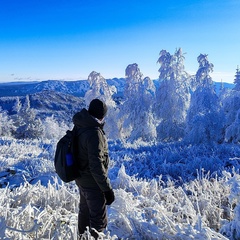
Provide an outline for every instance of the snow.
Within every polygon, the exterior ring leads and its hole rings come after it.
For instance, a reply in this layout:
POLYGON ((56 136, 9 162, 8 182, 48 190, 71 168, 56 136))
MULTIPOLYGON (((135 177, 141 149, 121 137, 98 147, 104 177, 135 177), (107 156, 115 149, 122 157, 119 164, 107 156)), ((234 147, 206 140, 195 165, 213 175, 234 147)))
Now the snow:
MULTIPOLYGON (((240 176, 238 171, 240 163, 240 147, 234 144, 186 146, 180 143, 149 145, 145 145, 138 142, 134 144, 122 144, 118 141, 110 141, 109 146, 111 160, 109 174, 116 196, 116 200, 108 209, 108 216, 109 222, 106 232, 102 234, 102 239, 239 239, 240 216, 239 212, 240 204, 240 176)), ((1 185, 0 192, 0 239, 77 239, 77 220, 79 197, 78 190, 74 182, 68 184, 61 182, 54 172, 53 161, 54 151, 57 139, 51 140, 19 140, 9 137, 1 137, 0 142, 0 155, 1 159, 0 172, 1 185)), ((89 240, 90 238, 89 232, 85 232, 89 240)))

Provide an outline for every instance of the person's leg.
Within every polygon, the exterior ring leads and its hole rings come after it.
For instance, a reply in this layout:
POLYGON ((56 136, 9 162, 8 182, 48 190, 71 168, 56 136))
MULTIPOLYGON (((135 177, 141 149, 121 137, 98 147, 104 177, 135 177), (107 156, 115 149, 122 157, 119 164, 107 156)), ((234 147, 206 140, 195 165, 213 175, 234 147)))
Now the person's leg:
POLYGON ((89 210, 88 207, 87 202, 84 195, 85 195, 83 191, 79 187, 80 195, 80 202, 79 206, 78 223, 78 228, 79 234, 83 234, 86 229, 87 226, 90 226, 89 214, 89 210))
POLYGON ((106 201, 103 193, 99 188, 91 189, 81 188, 81 190, 83 193, 88 207, 89 213, 89 218, 90 226, 91 230, 93 228, 97 230, 99 232, 103 232, 107 225, 107 220, 106 201))

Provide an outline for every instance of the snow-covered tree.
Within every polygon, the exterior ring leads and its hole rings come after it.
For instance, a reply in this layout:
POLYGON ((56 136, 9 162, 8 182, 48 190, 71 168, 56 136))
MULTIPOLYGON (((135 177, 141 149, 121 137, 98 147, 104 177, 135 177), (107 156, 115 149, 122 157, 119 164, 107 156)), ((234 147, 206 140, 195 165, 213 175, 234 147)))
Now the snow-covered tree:
POLYGON ((223 116, 221 111, 218 97, 215 92, 212 79, 209 74, 213 69, 213 64, 209 63, 207 59, 207 55, 202 54, 198 57, 199 67, 196 76, 196 84, 197 88, 193 93, 191 97, 191 102, 187 117, 186 140, 189 142, 198 144, 199 143, 221 142, 223 138, 223 116))
POLYGON ((196 84, 197 88, 199 86, 205 87, 212 86, 213 82, 212 79, 209 74, 214 71, 213 70, 214 65, 208 61, 208 55, 206 54, 200 54, 197 59, 199 66, 198 70, 196 74, 196 84))
POLYGON ((143 79, 143 75, 140 71, 139 66, 135 63, 127 66, 125 73, 126 77, 126 82, 124 92, 124 101, 120 108, 120 114, 119 114, 121 122, 121 137, 126 139, 132 141, 139 139, 146 141, 151 141, 156 137, 155 120, 153 116, 152 109, 152 104, 154 100, 155 96, 155 87, 151 79, 147 77, 143 79))
POLYGON ((172 61, 172 55, 168 52, 165 50, 161 50, 159 54, 159 57, 157 63, 161 64, 160 65, 160 69, 158 70, 160 74, 159 76, 159 80, 169 80, 172 74, 172 67, 171 69, 172 61))
POLYGON ((236 114, 235 120, 232 123, 232 124, 227 127, 225 131, 225 141, 228 142, 239 143, 240 141, 240 110, 239 108, 236 114))
POLYGON ((224 124, 225 130, 225 141, 228 142, 239 142, 239 138, 238 133, 240 129, 239 128, 239 121, 240 101, 240 91, 234 89, 232 90, 226 90, 222 96, 221 95, 222 101, 222 107, 225 118, 224 124))
POLYGON ((12 109, 12 112, 16 114, 19 113, 19 112, 22 107, 21 101, 20 101, 19 97, 16 97, 16 101, 12 109))
POLYGON ((87 105, 89 105, 89 104, 93 98, 98 98, 104 100, 108 106, 112 106, 115 107, 115 103, 112 98, 112 96, 115 92, 116 94, 116 87, 114 86, 109 86, 105 78, 101 76, 101 74, 94 71, 92 71, 88 77, 88 81, 90 86, 89 90, 86 92, 85 97, 84 96, 87 105))
POLYGON ((20 110, 14 117, 14 124, 16 128, 14 134, 16 138, 36 138, 41 137, 43 132, 43 128, 41 118, 37 117, 36 110, 32 108, 31 109, 29 95, 27 95, 24 102, 23 106, 20 110))
POLYGON ((237 67, 234 81, 235 86, 234 89, 238 91, 240 91, 240 71, 238 65, 237 67))
POLYGON ((119 136, 119 130, 118 128, 116 116, 118 111, 116 104, 112 97, 115 92, 116 94, 116 87, 114 86, 109 86, 107 83, 106 79, 100 75, 101 74, 94 71, 92 71, 88 77, 89 85, 90 83, 90 88, 86 93, 84 98, 87 106, 88 107, 92 99, 98 98, 105 102, 108 108, 108 112, 107 112, 105 129, 107 134, 109 138, 113 139, 117 139, 119 136))
POLYGON ((14 129, 13 122, 10 118, 7 113, 7 111, 2 110, 1 106, 0 109, 0 136, 11 136, 11 134, 14 129))
POLYGON ((155 112, 159 122, 157 128, 158 139, 161 141, 168 141, 179 140, 183 138, 184 134, 186 115, 189 104, 190 96, 188 80, 188 76, 184 69, 184 57, 181 48, 176 50, 174 56, 164 50, 161 51, 158 61, 161 65, 159 70, 160 74, 159 77, 160 83, 160 87, 156 93, 156 97, 155 112))

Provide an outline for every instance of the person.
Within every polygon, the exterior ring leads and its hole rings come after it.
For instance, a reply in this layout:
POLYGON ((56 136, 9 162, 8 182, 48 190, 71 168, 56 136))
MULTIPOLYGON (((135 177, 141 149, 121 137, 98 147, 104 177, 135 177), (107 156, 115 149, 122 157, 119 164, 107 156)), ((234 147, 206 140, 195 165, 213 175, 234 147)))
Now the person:
POLYGON ((88 110, 84 108, 73 116, 73 123, 75 128, 77 128, 78 143, 78 148, 77 157, 79 165, 80 174, 81 176, 75 180, 80 192, 80 198, 78 220, 78 231, 80 235, 83 234, 88 225, 92 236, 96 238, 98 236, 97 232, 103 232, 107 225, 107 209, 106 205, 110 205, 115 199, 114 193, 110 183, 108 175, 109 155, 107 142, 103 128, 104 124, 104 118, 107 112, 107 107, 105 103, 98 99, 93 99, 90 103, 88 110))

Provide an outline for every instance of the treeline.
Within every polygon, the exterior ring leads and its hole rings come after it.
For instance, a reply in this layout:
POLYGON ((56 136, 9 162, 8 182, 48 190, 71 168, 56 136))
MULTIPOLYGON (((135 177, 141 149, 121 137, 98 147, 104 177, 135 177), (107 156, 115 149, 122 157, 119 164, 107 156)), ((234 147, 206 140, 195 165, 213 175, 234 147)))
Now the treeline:
MULTIPOLYGON (((117 90, 114 86, 108 85, 106 79, 96 72, 91 72, 88 78, 88 81, 90 86, 84 97, 86 108, 93 98, 99 98, 105 101, 109 108, 108 114, 106 118, 106 130, 108 138, 113 140, 132 141, 141 140, 147 142, 162 142, 185 141, 192 144, 207 143, 220 143, 227 142, 238 143, 240 139, 240 73, 237 68, 235 79, 235 87, 232 89, 227 89, 221 88, 219 93, 217 94, 210 74, 213 70, 213 64, 209 62, 207 54, 200 54, 197 59, 199 66, 195 75, 190 75, 185 71, 184 62, 184 55, 180 47, 172 54, 165 50, 160 51, 158 62, 160 66, 159 71, 159 84, 155 85, 149 77, 144 77, 136 63, 128 65, 125 71, 125 85, 123 97, 117 101, 113 97, 117 90)), ((11 135, 17 138, 37 138, 41 137, 50 138, 58 137, 58 135, 71 126, 71 123, 64 122, 54 116, 43 119, 36 114, 36 110, 32 109, 29 101, 26 96, 24 107, 16 101, 14 108, 14 114, 9 115, 4 111, 0 112, 1 121, 0 130, 0 135, 11 135)))

